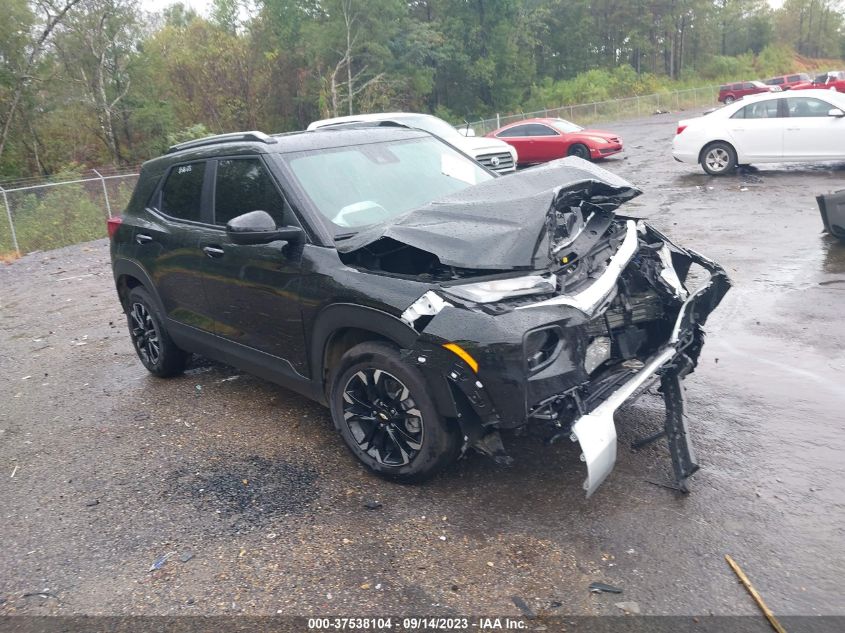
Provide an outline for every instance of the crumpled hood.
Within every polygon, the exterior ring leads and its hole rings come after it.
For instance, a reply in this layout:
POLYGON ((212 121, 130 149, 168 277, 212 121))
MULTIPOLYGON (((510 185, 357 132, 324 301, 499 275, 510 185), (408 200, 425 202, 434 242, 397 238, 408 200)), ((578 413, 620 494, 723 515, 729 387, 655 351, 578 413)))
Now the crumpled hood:
POLYGON ((580 230, 585 220, 584 213, 593 205, 611 211, 642 192, 636 187, 606 170, 580 158, 569 157, 472 186, 418 208, 389 222, 363 231, 336 244, 339 252, 350 253, 386 238, 434 254, 444 265, 465 268, 499 270, 544 268, 552 261, 548 253, 548 235, 550 230, 560 236, 580 230))

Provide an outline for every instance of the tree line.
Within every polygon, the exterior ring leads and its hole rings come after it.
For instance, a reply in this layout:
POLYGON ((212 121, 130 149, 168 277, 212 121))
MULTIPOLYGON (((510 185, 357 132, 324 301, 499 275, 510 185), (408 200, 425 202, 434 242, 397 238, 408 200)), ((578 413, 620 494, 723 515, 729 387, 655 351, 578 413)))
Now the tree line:
POLYGON ((789 72, 796 61, 794 55, 841 59, 845 43, 840 0, 787 0, 776 10, 764 0, 214 0, 209 16, 201 16, 177 2, 157 14, 145 11, 141 0, 3 0, 6 16, 0 23, 0 178, 52 174, 75 164, 132 164, 160 153, 168 144, 203 134, 248 129, 276 132, 301 129, 314 119, 363 111, 411 110, 435 113, 454 122, 495 113, 653 92, 667 86, 752 78, 754 71, 789 72))

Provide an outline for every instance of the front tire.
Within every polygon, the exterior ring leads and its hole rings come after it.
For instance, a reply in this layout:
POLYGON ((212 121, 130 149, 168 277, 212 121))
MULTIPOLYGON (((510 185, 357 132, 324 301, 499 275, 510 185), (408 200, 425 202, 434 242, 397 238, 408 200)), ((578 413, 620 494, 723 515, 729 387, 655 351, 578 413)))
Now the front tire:
POLYGON ((568 151, 568 156, 575 156, 583 159, 591 162, 591 154, 589 149, 586 145, 579 143, 571 145, 568 151))
POLYGON ((733 147, 727 143, 719 141, 710 144, 703 149, 701 156, 700 163, 705 172, 711 175, 721 175, 733 171, 737 165, 737 158, 736 153, 733 147))
POLYGON ((409 483, 425 481, 456 460, 460 444, 457 428, 449 425, 439 413, 429 395, 425 379, 417 369, 404 363, 395 347, 381 342, 364 342, 345 352, 332 376, 329 398, 333 421, 353 455, 370 470, 384 477, 409 483))
POLYGON ((127 317, 131 340, 141 362, 150 373, 163 378, 178 375, 184 370, 189 355, 174 344, 164 326, 163 320, 148 292, 141 286, 130 289, 128 297, 128 306, 127 317))

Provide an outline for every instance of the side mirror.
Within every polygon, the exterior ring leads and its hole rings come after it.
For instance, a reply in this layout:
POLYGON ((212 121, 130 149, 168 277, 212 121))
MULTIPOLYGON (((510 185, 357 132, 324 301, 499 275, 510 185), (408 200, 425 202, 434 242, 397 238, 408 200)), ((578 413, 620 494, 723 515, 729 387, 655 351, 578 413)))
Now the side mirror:
POLYGON ((828 116, 837 117, 842 118, 840 117, 845 117, 845 111, 839 108, 831 108, 828 112, 828 116))
POLYGON ((301 228, 293 226, 277 227, 275 221, 266 211, 257 210, 235 217, 226 224, 226 232, 234 244, 245 245, 264 244, 281 240, 289 242, 295 242, 302 239, 303 232, 301 228))

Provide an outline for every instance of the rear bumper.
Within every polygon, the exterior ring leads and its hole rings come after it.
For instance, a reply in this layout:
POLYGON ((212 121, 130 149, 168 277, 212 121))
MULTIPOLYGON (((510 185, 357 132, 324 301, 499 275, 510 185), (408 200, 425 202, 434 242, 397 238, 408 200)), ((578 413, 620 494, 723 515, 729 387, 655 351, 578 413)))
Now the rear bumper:
POLYGON ((698 164, 698 153, 692 152, 688 150, 682 149, 674 149, 673 147, 672 154, 673 158, 678 162, 693 164, 698 164))

